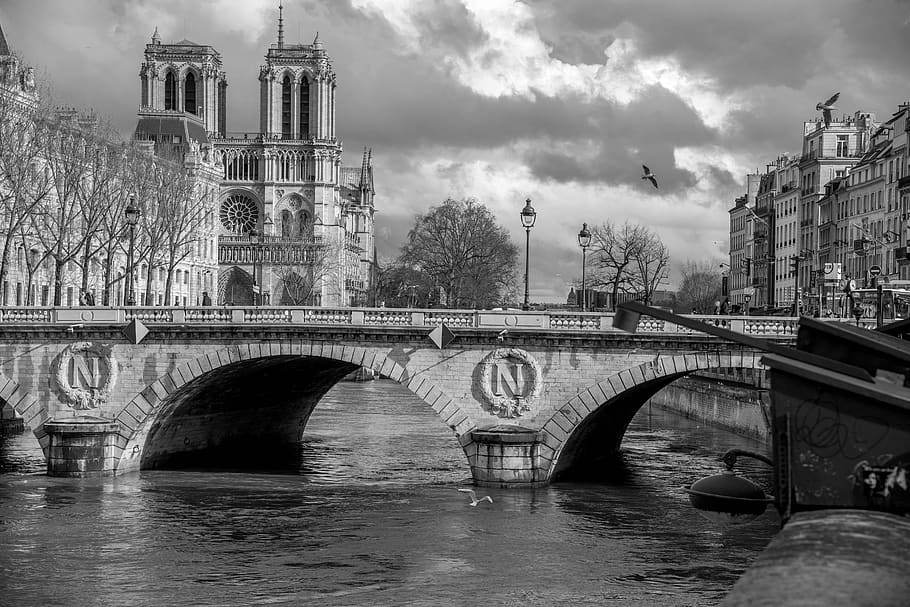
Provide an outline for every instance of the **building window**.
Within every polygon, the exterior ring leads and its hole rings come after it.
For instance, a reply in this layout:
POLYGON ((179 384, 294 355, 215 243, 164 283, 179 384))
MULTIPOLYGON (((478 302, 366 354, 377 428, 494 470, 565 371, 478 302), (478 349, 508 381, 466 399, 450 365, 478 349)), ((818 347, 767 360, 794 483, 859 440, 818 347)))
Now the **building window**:
POLYGON ((283 138, 291 138, 291 82, 290 77, 286 75, 283 80, 282 85, 282 115, 281 113, 282 135, 283 138))
POLYGON ((177 110, 177 99, 176 80, 173 73, 169 71, 165 78, 165 110, 177 110))
POLYGON ((848 156, 848 135, 837 135, 836 148, 836 156, 842 158, 848 156))
POLYGON ((309 122, 310 114, 309 110, 310 100, 309 83, 308 79, 305 75, 301 80, 300 87, 300 99, 299 120, 300 138, 305 139, 309 138, 309 122))
POLYGON ((184 111, 188 113, 195 114, 197 113, 196 100, 196 80, 193 73, 188 73, 185 79, 184 86, 184 111))

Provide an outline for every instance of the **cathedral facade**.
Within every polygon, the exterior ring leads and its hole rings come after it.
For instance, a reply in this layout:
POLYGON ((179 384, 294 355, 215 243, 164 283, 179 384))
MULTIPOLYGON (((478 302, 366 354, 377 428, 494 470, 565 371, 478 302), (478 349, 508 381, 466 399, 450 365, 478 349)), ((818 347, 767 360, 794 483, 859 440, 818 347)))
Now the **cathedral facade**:
POLYGON ((187 138, 202 150, 211 146, 220 175, 217 208, 218 279, 212 296, 219 305, 310 305, 333 306, 367 305, 375 259, 373 230, 374 196, 371 152, 364 151, 359 167, 342 167, 342 145, 336 134, 336 75, 318 34, 311 44, 285 44, 280 11, 277 42, 270 46, 259 72, 259 133, 228 132, 227 77, 217 50, 185 39, 175 43, 163 43, 156 31, 145 51, 145 60, 140 68, 141 102, 135 139, 156 142, 187 138))

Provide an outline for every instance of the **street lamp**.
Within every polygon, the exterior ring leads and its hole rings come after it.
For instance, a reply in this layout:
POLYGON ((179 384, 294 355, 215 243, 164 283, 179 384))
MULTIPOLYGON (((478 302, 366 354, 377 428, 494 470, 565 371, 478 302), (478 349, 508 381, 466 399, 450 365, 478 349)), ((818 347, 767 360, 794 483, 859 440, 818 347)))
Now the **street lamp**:
POLYGON ((135 204, 135 197, 131 196, 128 204, 124 211, 125 222, 129 228, 129 232, 130 236, 129 241, 127 267, 127 306, 135 306, 135 299, 133 273, 133 265, 135 229, 141 214, 140 210, 135 204))
POLYGON ((522 224, 526 231, 526 249, 525 286, 523 310, 529 310, 529 243, 530 231, 536 220, 536 213, 534 209, 531 205, 531 200, 527 197, 526 204, 520 214, 522 224))
POLYGON ((256 272, 258 263, 260 239, 260 233, 254 228, 250 230, 249 234, 252 245, 252 283, 253 305, 258 306, 259 304, 259 300, 257 290, 256 272))
POLYGON ((578 242, 582 250, 582 279, 581 283, 582 295, 582 312, 586 312, 586 285, 585 283, 586 249, 590 244, 591 238, 591 234, 587 227, 587 223, 583 223, 583 227, 579 232, 577 236, 578 242))

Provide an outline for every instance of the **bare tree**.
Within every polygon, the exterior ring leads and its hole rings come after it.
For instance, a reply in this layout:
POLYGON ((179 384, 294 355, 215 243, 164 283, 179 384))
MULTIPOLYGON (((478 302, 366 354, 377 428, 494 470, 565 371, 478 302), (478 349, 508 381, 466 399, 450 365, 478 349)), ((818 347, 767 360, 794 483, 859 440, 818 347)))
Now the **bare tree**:
POLYGON ((166 272, 164 304, 169 305, 174 274, 177 267, 193 252, 194 248, 203 242, 203 229, 212 203, 213 193, 208 191, 189 170, 179 165, 169 168, 164 186, 164 195, 159 208, 164 226, 162 259, 166 272))
POLYGON ((53 184, 45 164, 46 141, 49 131, 40 124, 39 117, 44 108, 21 103, 21 99, 0 89, 0 224, 5 235, 0 252, 0 284, 7 279, 11 251, 15 244, 14 235, 22 235, 32 213, 51 193, 53 184))
POLYGON ((86 212, 86 206, 104 204, 100 194, 101 189, 96 191, 93 182, 103 179, 99 173, 105 171, 104 164, 99 159, 107 155, 108 143, 106 133, 99 132, 96 124, 74 120, 58 120, 45 124, 49 132, 44 160, 52 185, 52 196, 45 196, 30 215, 33 231, 54 261, 54 279, 53 302, 55 306, 60 306, 65 270, 69 262, 77 259, 84 253, 86 242, 96 230, 102 214, 95 212, 86 212))
POLYGON ((688 312, 690 308, 698 313, 714 313, 714 302, 719 300, 721 289, 721 278, 718 273, 716 262, 707 261, 695 262, 689 259, 682 268, 682 278, 678 294, 678 301, 680 305, 684 306, 683 311, 688 312))
MULTIPOLYGON (((119 206, 118 200, 122 185, 120 166, 123 158, 118 145, 111 143, 113 139, 110 129, 96 129, 94 154, 90 160, 90 172, 87 179, 82 181, 77 191, 80 210, 80 223, 84 230, 82 254, 79 263, 81 270, 81 279, 80 292, 88 292, 90 278, 99 274, 92 270, 99 266, 98 254, 106 250, 114 236, 106 229, 112 206, 119 206)), ((103 260, 105 266, 109 265, 110 257, 103 260)), ((101 269, 102 276, 105 270, 101 269)))
POLYGON ((430 209, 426 214, 418 216, 399 257, 400 263, 418 270, 427 275, 427 281, 443 287, 448 307, 466 307, 481 308, 500 302, 510 283, 514 281, 518 251, 505 229, 498 225, 488 209, 473 199, 459 200, 448 199, 441 205, 430 209))
POLYGON ((314 303, 315 296, 323 282, 333 280, 339 274, 338 251, 337 247, 321 242, 302 243, 298 242, 289 242, 273 245, 287 248, 287 254, 280 254, 278 260, 273 260, 273 270, 281 285, 280 305, 309 305, 314 303))
POLYGON ((643 300, 646 304, 650 304, 655 293, 663 282, 668 278, 668 274, 670 259, 669 251, 657 235, 650 233, 643 243, 636 260, 638 285, 643 296, 643 300))
POLYGON ((644 226, 631 224, 627 221, 620 227, 609 220, 592 229, 593 259, 592 285, 607 287, 614 306, 621 294, 635 293, 649 300, 665 276, 669 262, 669 252, 657 236, 644 226))

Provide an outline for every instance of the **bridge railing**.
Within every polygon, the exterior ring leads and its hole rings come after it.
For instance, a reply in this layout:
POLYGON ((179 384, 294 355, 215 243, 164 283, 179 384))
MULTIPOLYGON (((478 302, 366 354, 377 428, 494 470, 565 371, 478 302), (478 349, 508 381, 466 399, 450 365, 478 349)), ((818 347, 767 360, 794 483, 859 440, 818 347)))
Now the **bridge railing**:
MULTIPOLYGON (((325 307, 250 306, 220 307, 137 307, 0 307, 0 325, 83 324, 125 324, 135 319, 147 324, 220 325, 264 324, 269 325, 341 325, 383 327, 433 327, 443 324, 451 328, 523 329, 592 332, 613 332, 613 313, 552 311, 420 309, 325 307)), ((798 318, 763 316, 724 316, 698 315, 691 318, 737 332, 759 337, 796 336, 799 324, 798 318)), ((694 330, 642 315, 638 329, 639 333, 662 333, 695 334, 694 330)), ((874 319, 861 319, 861 325, 874 328, 874 319)), ((832 322, 853 320, 832 318, 832 322)))

